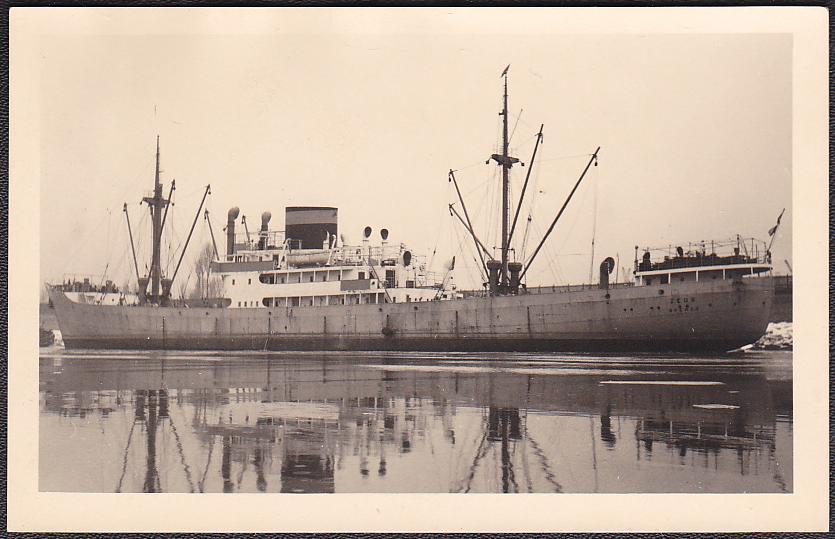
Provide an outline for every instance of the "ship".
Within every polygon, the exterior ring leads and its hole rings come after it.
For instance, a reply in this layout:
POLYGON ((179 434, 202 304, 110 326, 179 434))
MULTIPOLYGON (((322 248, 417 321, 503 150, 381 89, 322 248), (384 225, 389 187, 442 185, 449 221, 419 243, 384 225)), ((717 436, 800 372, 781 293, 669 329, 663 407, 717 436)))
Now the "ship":
MULTIPOLYGON (((251 235, 245 218, 235 206, 227 212, 225 248, 221 256, 212 231, 213 273, 221 282, 221 293, 201 300, 175 299, 170 291, 211 186, 207 186, 173 275, 162 275, 161 239, 175 182, 166 199, 160 177, 158 136, 154 192, 142 200, 150 207, 153 228, 151 263, 147 275, 140 275, 127 210, 124 206, 139 293, 129 296, 110 293, 111 301, 80 301, 64 284, 48 287, 65 347, 72 349, 120 349, 314 351, 343 350, 477 352, 529 351, 564 352, 617 351, 725 352, 749 345, 765 334, 775 293, 769 244, 737 236, 728 241, 697 242, 684 247, 636 250, 632 278, 627 282, 610 282, 615 262, 610 256, 600 262, 598 283, 578 285, 528 286, 525 276, 592 165, 596 166, 600 148, 594 151, 540 243, 526 260, 516 260, 511 244, 542 133, 540 128, 512 220, 509 181, 510 168, 523 163, 508 153, 508 70, 504 69, 501 151, 489 159, 501 168, 501 246, 497 253, 486 248, 476 233, 453 170, 448 173, 461 205, 449 204, 449 212, 459 220, 472 242, 484 279, 481 290, 460 290, 454 279, 455 257, 439 272, 431 271, 425 257, 402 243, 388 243, 388 230, 379 230, 379 241, 370 226, 363 229, 361 244, 351 244, 339 230, 337 206, 286 206, 283 231, 271 228, 271 212, 262 213, 260 228, 251 235)), ((212 230, 207 209, 204 217, 212 230)))

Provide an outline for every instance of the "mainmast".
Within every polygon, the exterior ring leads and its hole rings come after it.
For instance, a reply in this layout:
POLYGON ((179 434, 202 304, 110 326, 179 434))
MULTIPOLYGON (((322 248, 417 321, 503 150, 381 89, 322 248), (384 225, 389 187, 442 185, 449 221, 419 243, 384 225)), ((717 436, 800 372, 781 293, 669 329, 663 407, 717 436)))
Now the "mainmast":
POLYGON ((507 162, 508 152, 508 104, 507 81, 507 69, 504 76, 503 114, 503 140, 502 155, 505 161, 502 166, 502 247, 501 260, 502 264, 501 273, 501 282, 502 286, 507 286, 508 264, 508 229, 509 207, 509 170, 510 166, 507 162))
POLYGON ((165 199, 162 194, 162 185, 160 181, 160 161, 159 138, 157 134, 156 147, 156 158, 154 192, 152 197, 144 197, 142 201, 149 205, 152 214, 153 232, 153 242, 152 261, 150 270, 151 294, 152 301, 159 301, 161 288, 161 246, 162 224, 162 211, 167 207, 169 200, 165 199))
POLYGON ((496 161, 502 168, 502 186, 501 261, 500 280, 502 289, 506 289, 508 285, 508 254, 509 248, 508 241, 509 207, 509 173, 510 169, 514 163, 518 162, 518 159, 508 155, 509 146, 508 133, 508 88, 507 75, 510 65, 508 65, 501 75, 504 79, 503 110, 499 113, 502 117, 503 121, 503 133, 502 152, 500 155, 492 154, 492 159, 496 161))

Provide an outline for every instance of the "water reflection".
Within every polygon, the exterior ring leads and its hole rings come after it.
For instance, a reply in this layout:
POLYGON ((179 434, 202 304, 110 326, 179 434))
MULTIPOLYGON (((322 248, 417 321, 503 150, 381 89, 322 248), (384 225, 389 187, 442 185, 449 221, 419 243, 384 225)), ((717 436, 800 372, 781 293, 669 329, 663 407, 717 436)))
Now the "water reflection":
POLYGON ((791 353, 772 352, 729 358, 645 358, 558 356, 456 356, 328 354, 217 355, 205 354, 79 354, 62 351, 40 359, 40 489, 47 491, 148 492, 784 492, 792 490, 791 353))

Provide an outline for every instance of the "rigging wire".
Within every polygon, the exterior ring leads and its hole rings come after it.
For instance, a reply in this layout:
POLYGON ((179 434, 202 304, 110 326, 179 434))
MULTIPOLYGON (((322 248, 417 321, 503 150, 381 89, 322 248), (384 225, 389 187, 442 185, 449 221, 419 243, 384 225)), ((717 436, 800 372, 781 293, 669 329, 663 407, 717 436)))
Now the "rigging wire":
POLYGON ((537 162, 540 163, 556 161, 561 160, 575 159, 581 157, 587 158, 592 156, 592 153, 583 153, 581 154, 576 154, 560 156, 549 158, 541 159, 537 159, 537 162))
POLYGON ((593 208, 592 212, 593 216, 592 230, 590 263, 589 270, 589 278, 588 282, 592 283, 593 278, 594 260, 595 246, 597 223, 598 192, 597 169, 600 167, 594 167, 595 169, 592 176, 592 181, 593 185, 592 189, 593 193, 593 208))
MULTIPOLYGON (((462 247, 466 239, 466 235, 462 235, 457 227, 451 226, 453 232, 458 243, 457 247, 454 249, 454 253, 464 255, 465 252, 462 247)), ((467 277, 472 278, 472 267, 467 264, 462 264, 467 270, 467 277)), ((475 260, 476 266, 480 268, 480 263, 476 260, 471 251, 467 248, 466 254, 470 256, 475 260)), ((479 279, 483 279, 483 273, 479 270, 479 279)), ((452 220, 454 216, 450 216, 450 220, 452 220)))
MULTIPOLYGON (((435 235, 435 239, 433 247, 427 267, 432 268, 440 239, 441 233, 443 227, 444 219, 438 219, 437 231, 435 235)), ((444 200, 450 200, 451 183, 452 182, 448 181, 447 182, 446 192, 444 196, 444 200)), ((443 210, 448 214, 448 209, 443 210)))
POLYGON ((96 222, 95 226, 84 232, 81 236, 81 240, 77 245, 76 249, 69 254, 60 266, 66 268, 73 264, 79 254, 92 238, 95 232, 99 232, 103 224, 109 216, 109 209, 106 209, 101 219, 96 222))
POLYGON ((539 191, 537 188, 541 168, 537 167, 536 171, 533 174, 533 182, 530 189, 531 193, 530 201, 528 207, 525 231, 523 236, 520 259, 524 261, 527 257, 526 249, 533 217, 533 213, 539 191))
MULTIPOLYGON (((545 246, 544 252, 546 259, 546 265, 550 271, 553 278, 556 283, 561 283, 564 281, 560 277, 562 272, 556 257, 552 250, 554 246, 545 246)), ((532 223, 538 235, 544 235, 543 231, 539 228, 538 223, 534 222, 532 223)))
POLYGON ((516 122, 515 122, 512 130, 508 139, 509 142, 512 141, 514 135, 522 115, 523 109, 520 109, 520 111, 518 115, 516 115, 516 122))
POLYGON ((526 220, 526 224, 522 242, 521 253, 520 259, 525 261, 526 257, 526 253, 527 243, 529 237, 530 229, 532 222, 532 217, 529 213, 526 220))

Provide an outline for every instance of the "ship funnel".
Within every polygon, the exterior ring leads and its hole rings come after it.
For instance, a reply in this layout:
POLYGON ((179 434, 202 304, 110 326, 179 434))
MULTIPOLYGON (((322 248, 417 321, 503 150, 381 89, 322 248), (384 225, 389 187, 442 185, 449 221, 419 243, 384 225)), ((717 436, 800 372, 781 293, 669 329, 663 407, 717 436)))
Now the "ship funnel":
POLYGON ((321 249, 323 244, 323 229, 327 234, 338 235, 338 211, 336 207, 313 206, 293 206, 285 208, 285 237, 290 240, 293 248, 305 249, 321 249))
POLYGON ((227 233, 227 244, 226 255, 234 255, 235 251, 235 221, 240 212, 239 207, 234 207, 229 209, 227 216, 227 225, 226 229, 227 233))
POLYGON ((271 218, 271 213, 268 211, 264 211, 261 215, 261 226, 259 234, 259 249, 263 250, 267 249, 268 245, 268 238, 269 222, 271 218))
POLYGON ((615 265, 615 261, 612 257, 608 257, 601 262, 600 267, 599 288, 605 290, 609 288, 609 275, 613 270, 615 265))

